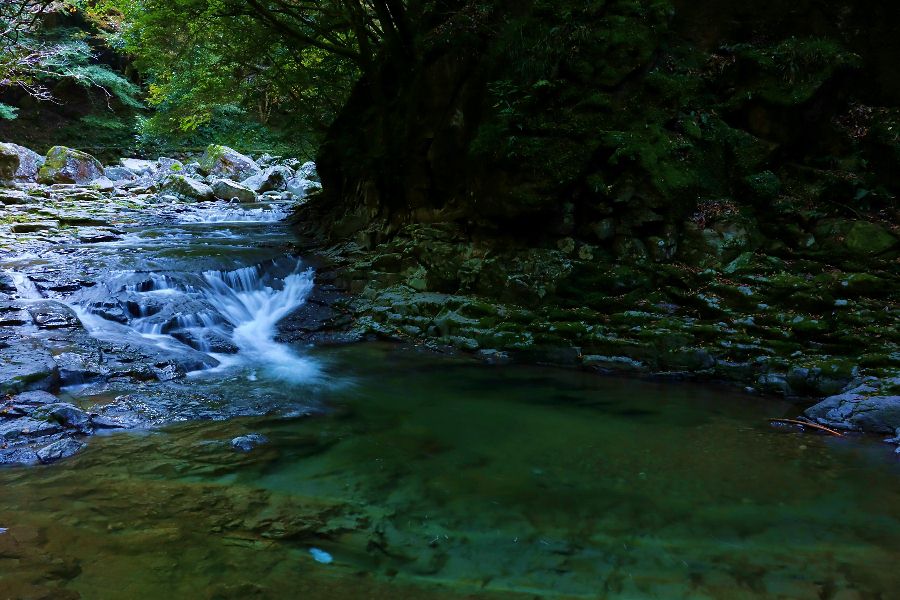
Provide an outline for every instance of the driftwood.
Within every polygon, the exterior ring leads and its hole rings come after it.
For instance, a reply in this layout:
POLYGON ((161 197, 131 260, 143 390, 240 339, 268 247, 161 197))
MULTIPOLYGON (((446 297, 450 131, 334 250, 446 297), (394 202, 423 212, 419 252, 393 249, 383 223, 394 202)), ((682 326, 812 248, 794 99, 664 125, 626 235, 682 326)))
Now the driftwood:
POLYGON ((782 418, 773 418, 768 420, 769 423, 783 423, 803 426, 822 431, 837 437, 844 437, 843 434, 837 431, 810 421, 782 418))

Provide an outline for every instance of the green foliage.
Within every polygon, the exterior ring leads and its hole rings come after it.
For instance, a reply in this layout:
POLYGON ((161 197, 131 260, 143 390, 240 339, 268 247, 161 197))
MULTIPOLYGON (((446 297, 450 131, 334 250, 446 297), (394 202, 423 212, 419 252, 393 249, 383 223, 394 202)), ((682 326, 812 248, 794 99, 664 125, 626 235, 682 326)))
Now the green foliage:
POLYGON ((798 38, 792 37, 771 46, 761 47, 745 43, 727 48, 737 59, 733 65, 735 79, 741 79, 735 101, 759 97, 774 104, 789 105, 798 104, 809 100, 838 70, 860 65, 860 58, 833 41, 819 38, 798 38))
POLYGON ((75 65, 68 70, 67 75, 84 87, 99 88, 110 97, 115 97, 123 106, 139 109, 144 108, 144 104, 138 99, 141 91, 139 87, 105 66, 92 64, 93 65, 75 65))
POLYGON ((141 144, 150 147, 163 147, 170 144, 203 145, 212 141, 232 143, 245 150, 259 145, 284 143, 276 129, 301 140, 313 138, 322 132, 342 103, 358 71, 343 58, 317 47, 304 47, 281 37, 267 24, 254 17, 243 4, 222 0, 142 0, 107 0, 94 6, 95 18, 116 21, 120 24, 108 42, 131 52, 147 83, 147 100, 154 110, 150 117, 142 121, 141 144))
POLYGON ((0 102, 0 119, 11 120, 16 119, 18 115, 18 108, 0 102))

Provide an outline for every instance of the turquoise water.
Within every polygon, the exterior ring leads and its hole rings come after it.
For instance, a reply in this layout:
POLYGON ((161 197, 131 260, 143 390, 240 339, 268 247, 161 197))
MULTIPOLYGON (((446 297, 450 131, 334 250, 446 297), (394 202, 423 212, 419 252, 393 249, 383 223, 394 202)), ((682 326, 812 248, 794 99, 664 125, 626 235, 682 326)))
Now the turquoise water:
MULTIPOLYGON (((359 345, 314 353, 333 381, 331 385, 272 389, 273 416, 192 422, 92 438, 85 452, 57 465, 0 472, 0 598, 331 598, 785 598, 896 598, 900 546, 900 471, 890 447, 870 438, 831 438, 772 429, 765 419, 799 414, 801 408, 782 401, 743 395, 728 388, 620 379, 538 367, 492 367, 380 345, 359 345), (233 451, 229 439, 258 432, 271 441, 246 455, 233 451), (307 416, 286 416, 277 406, 289 402, 321 408, 307 416)), ((199 396, 208 385, 227 397, 264 386, 235 378, 190 384, 199 396)), ((105 401, 98 396, 78 398, 86 404, 105 401)))

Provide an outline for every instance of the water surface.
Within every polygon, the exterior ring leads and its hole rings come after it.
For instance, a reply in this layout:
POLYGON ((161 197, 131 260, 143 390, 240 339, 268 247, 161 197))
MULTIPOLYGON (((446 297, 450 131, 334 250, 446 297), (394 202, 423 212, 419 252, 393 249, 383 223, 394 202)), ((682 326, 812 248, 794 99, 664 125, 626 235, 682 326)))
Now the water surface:
MULTIPOLYGON (((13 598, 27 590, 62 590, 88 598, 700 598, 891 598, 895 589, 900 531, 900 475, 888 448, 868 439, 839 439, 781 432, 767 427, 765 418, 796 413, 791 405, 712 387, 633 381, 541 368, 493 368, 374 344, 318 352, 315 357, 347 384, 295 391, 324 408, 305 417, 263 416, 183 424, 92 439, 86 451, 62 465, 0 472, 0 565, 0 591, 13 598), (247 454, 234 452, 227 440, 250 431, 268 436, 270 443, 247 454), (326 552, 334 562, 317 563, 310 549, 326 552)), ((221 386, 250 386, 247 382, 225 380, 221 386)))

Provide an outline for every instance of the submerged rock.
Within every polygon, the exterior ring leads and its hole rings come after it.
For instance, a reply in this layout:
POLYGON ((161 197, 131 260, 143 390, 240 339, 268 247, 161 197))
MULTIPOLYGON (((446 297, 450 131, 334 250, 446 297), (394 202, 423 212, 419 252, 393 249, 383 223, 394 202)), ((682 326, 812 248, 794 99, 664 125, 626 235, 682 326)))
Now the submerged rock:
POLYGON ((236 182, 229 179, 215 179, 211 185, 214 195, 218 198, 225 200, 236 200, 241 203, 251 203, 257 201, 257 196, 256 192, 242 184, 236 182))
POLYGON ((211 176, 228 178, 239 182, 257 174, 260 170, 258 165, 249 157, 242 154, 231 148, 220 145, 213 144, 208 146, 200 162, 201 171, 211 176))
POLYGON ((233 449, 242 452, 249 452, 261 445, 268 443, 269 439, 260 434, 249 434, 247 435, 237 437, 231 440, 231 445, 233 449))
POLYGON ((38 179, 41 183, 50 184, 58 183, 69 184, 81 184, 88 183, 103 176, 104 172, 102 164, 94 157, 84 152, 61 146, 55 146, 48 151, 44 165, 39 170, 38 179))

